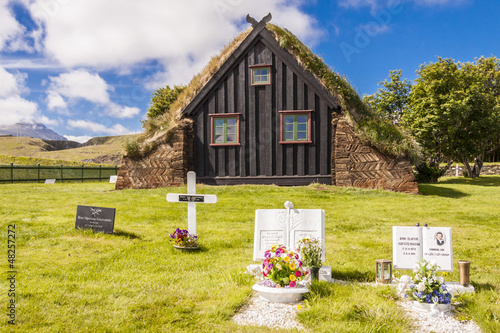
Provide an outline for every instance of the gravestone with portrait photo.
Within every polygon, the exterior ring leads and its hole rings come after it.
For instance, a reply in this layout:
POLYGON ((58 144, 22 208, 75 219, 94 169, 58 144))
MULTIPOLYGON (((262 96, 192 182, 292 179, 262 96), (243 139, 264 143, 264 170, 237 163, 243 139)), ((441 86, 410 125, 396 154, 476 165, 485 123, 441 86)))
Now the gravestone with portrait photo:
POLYGON ((393 226, 393 263, 394 269, 409 270, 413 269, 414 265, 422 258, 429 260, 435 260, 438 266, 438 271, 453 271, 453 262, 452 239, 451 228, 447 227, 401 227, 393 226))

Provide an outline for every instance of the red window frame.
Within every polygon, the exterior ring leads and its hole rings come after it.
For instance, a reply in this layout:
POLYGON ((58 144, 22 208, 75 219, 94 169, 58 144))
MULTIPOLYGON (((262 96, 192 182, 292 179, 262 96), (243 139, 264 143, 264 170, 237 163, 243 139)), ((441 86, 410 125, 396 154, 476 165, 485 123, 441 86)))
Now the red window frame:
POLYGON ((280 144, 307 144, 312 143, 311 134, 311 114, 314 110, 282 110, 284 111, 279 111, 280 115, 280 144), (307 140, 284 140, 284 117, 288 115, 306 115, 308 119, 307 130, 307 140))
POLYGON ((239 146, 240 144, 240 117, 241 113, 226 113, 222 114, 209 114, 210 119, 210 123, 211 131, 210 129, 211 137, 210 146, 239 146), (236 118, 236 142, 234 143, 215 143, 214 140, 214 119, 218 119, 219 118, 236 118))

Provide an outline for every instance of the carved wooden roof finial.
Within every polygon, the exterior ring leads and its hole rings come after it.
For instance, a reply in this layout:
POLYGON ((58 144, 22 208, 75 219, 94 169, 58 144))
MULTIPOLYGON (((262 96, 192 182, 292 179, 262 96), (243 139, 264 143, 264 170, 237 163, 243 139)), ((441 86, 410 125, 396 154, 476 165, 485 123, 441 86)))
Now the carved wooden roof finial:
MULTIPOLYGON (((252 17, 248 14, 247 13, 246 20, 249 23, 255 28, 260 22, 258 22, 252 17)), ((272 18, 272 17, 271 13, 269 13, 260 21, 266 23, 270 21, 272 18)))

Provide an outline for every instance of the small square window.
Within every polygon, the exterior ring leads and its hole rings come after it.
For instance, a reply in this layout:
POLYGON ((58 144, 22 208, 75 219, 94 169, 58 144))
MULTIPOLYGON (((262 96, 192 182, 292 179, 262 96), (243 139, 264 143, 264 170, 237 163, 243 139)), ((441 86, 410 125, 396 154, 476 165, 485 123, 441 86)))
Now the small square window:
POLYGON ((251 84, 254 85, 266 85, 271 83, 270 74, 271 70, 271 66, 269 65, 254 65, 256 66, 251 66, 252 73, 251 84))
POLYGON ((239 113, 234 114, 213 114, 209 115, 211 118, 211 132, 212 134, 211 145, 239 145, 239 113))
POLYGON ((281 117, 281 138, 280 143, 312 143, 311 139, 310 126, 310 118, 311 110, 304 111, 280 111, 281 117))

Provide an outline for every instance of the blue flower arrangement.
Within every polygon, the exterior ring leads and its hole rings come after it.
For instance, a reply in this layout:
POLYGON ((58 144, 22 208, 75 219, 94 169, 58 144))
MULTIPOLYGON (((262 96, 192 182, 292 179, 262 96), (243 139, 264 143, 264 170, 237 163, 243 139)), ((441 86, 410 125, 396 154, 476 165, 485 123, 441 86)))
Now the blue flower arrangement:
POLYGON ((443 277, 436 277, 436 271, 438 267, 436 263, 432 261, 430 262, 424 259, 423 259, 416 263, 413 271, 415 273, 411 283, 406 293, 406 297, 411 298, 419 302, 423 303, 446 304, 450 304, 453 296, 448 291, 443 277))

